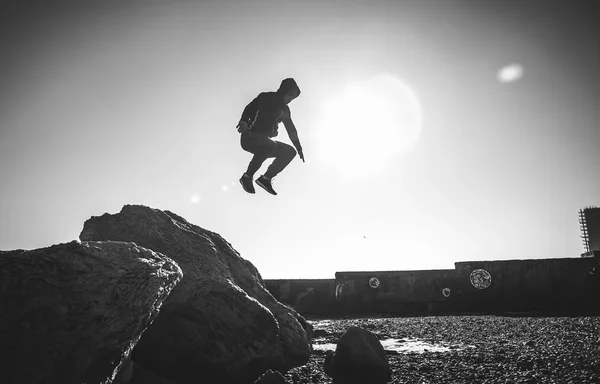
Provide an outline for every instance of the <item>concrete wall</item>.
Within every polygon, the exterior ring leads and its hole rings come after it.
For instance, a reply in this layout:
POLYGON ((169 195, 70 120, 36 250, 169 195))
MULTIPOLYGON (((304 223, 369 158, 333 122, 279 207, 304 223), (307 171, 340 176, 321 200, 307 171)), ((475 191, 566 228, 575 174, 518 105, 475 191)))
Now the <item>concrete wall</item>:
POLYGON ((443 295, 443 289, 455 286, 456 276, 456 270, 422 270, 418 271, 383 271, 361 272, 336 272, 336 300, 343 311, 350 313, 366 312, 373 313, 387 313, 410 314, 417 313, 442 312, 451 308, 452 299, 443 295), (370 279, 377 279, 380 285, 370 284, 370 279))
POLYGON ((462 291, 461 296, 457 302, 459 311, 473 310, 487 312, 526 312, 531 311, 554 312, 569 312, 593 310, 594 302, 600 295, 598 284, 598 275, 589 273, 597 262, 597 258, 563 258, 559 259, 523 260, 460 262, 455 264, 457 275, 458 288, 462 291), (476 269, 485 269, 491 276, 491 283, 489 287, 484 289, 477 289, 470 282, 470 273, 476 269))
POLYGON ((441 270, 337 272, 334 279, 266 280, 267 289, 280 301, 293 307, 301 313, 310 317, 338 317, 364 315, 385 315, 404 316, 436 314, 459 314, 472 313, 491 314, 537 312, 544 314, 600 314, 600 270, 599 266, 600 252, 593 257, 532 260, 475 261, 455 263, 455 269, 441 270), (472 273, 477 270, 483 270, 480 288, 474 287, 472 273))

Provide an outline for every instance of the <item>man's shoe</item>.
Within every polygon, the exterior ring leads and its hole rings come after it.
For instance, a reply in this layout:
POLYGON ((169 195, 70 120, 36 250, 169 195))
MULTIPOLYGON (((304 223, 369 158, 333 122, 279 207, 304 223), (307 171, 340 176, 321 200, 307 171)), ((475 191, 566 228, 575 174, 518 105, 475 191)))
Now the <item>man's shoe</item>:
POLYGON ((273 195, 277 195, 277 194, 273 188, 271 183, 271 179, 268 178, 263 175, 258 178, 257 178, 255 182, 269 193, 273 195))
POLYGON ((255 189, 252 182, 252 177, 247 175, 245 172, 239 180, 242 186, 245 191, 251 194, 255 194, 255 189))

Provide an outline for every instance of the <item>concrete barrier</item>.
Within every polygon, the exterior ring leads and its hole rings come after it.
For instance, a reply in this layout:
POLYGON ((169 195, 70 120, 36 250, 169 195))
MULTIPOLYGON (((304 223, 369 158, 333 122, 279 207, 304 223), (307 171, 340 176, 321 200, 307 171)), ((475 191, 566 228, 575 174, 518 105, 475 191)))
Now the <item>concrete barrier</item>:
POLYGON ((407 271, 380 271, 336 272, 335 279, 291 279, 265 280, 268 289, 278 300, 291 306, 304 315, 315 318, 349 317, 356 316, 413 316, 453 314, 557 314, 573 315, 577 314, 600 315, 600 254, 596 253, 593 257, 544 259, 457 262, 454 269, 407 271))
POLYGON ((459 303, 459 310, 474 310, 488 313, 503 312, 585 313, 589 312, 598 313, 597 299, 600 295, 598 288, 598 275, 592 272, 598 259, 592 258, 561 258, 559 259, 460 262, 455 264, 458 280, 463 291, 459 303), (470 276, 477 268, 487 271, 492 279, 488 288, 479 289, 471 284, 470 276))
POLYGON ((416 314, 425 314, 433 312, 449 312, 453 298, 444 296, 443 289, 455 286, 456 274, 455 270, 420 270, 418 271, 379 271, 357 272, 339 272, 335 273, 336 281, 335 298, 339 305, 340 309, 347 313, 416 314))

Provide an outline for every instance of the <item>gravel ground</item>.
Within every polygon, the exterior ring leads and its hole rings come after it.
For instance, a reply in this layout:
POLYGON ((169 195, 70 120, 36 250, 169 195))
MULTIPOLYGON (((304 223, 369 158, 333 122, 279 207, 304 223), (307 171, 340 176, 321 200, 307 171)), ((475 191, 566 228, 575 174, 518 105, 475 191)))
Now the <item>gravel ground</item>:
MULTIPOLYGON (((335 343, 338 337, 352 324, 374 332, 380 340, 388 338, 416 338, 432 344, 446 346, 452 348, 450 352, 436 352, 387 354, 393 373, 392 383, 573 383, 581 384, 592 383, 600 384, 600 317, 508 317, 486 316, 442 316, 426 317, 310 321, 318 335, 326 335, 315 339, 315 343, 335 343)), ((289 371, 285 376, 290 383, 333 383, 323 372, 324 353, 316 351, 307 365, 289 371)))

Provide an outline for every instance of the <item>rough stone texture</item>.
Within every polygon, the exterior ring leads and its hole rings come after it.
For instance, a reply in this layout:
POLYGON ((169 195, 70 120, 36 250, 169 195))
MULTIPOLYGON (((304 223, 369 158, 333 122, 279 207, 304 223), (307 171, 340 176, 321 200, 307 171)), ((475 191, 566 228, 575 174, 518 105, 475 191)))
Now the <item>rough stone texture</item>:
MULTIPOLYGON (((125 383, 130 384, 176 384, 175 382, 160 376, 154 372, 146 369, 138 364, 133 363, 132 372, 132 376, 131 381, 125 383)), ((199 383, 202 381, 196 381, 199 383)))
POLYGON ((256 380, 254 384, 286 384, 288 383, 281 373, 277 371, 268 370, 268 371, 263 374, 260 378, 256 380))
POLYGON ((82 240, 106 240, 129 241, 167 255, 176 261, 184 272, 184 277, 167 300, 156 320, 131 354, 135 363, 166 378, 181 383, 204 382, 251 383, 269 368, 283 372, 293 367, 303 365, 308 361, 312 348, 310 341, 312 329, 305 319, 292 309, 276 301, 266 289, 258 271, 250 262, 244 259, 220 235, 191 224, 174 213, 141 206, 126 205, 119 214, 93 217, 86 222, 80 236, 82 240))
POLYGON ((334 354, 328 354, 325 359, 324 368, 325 373, 332 377, 335 384, 382 384, 391 380, 391 370, 388 359, 383 347, 374 333, 356 326, 351 326, 344 333, 339 340, 334 354))
POLYGON ((73 242, 31 251, 0 251, 0 359, 2 367, 2 383, 111 383, 121 364, 127 357, 142 333, 156 316, 162 303, 182 276, 182 272, 172 260, 131 243, 109 242, 73 242))

